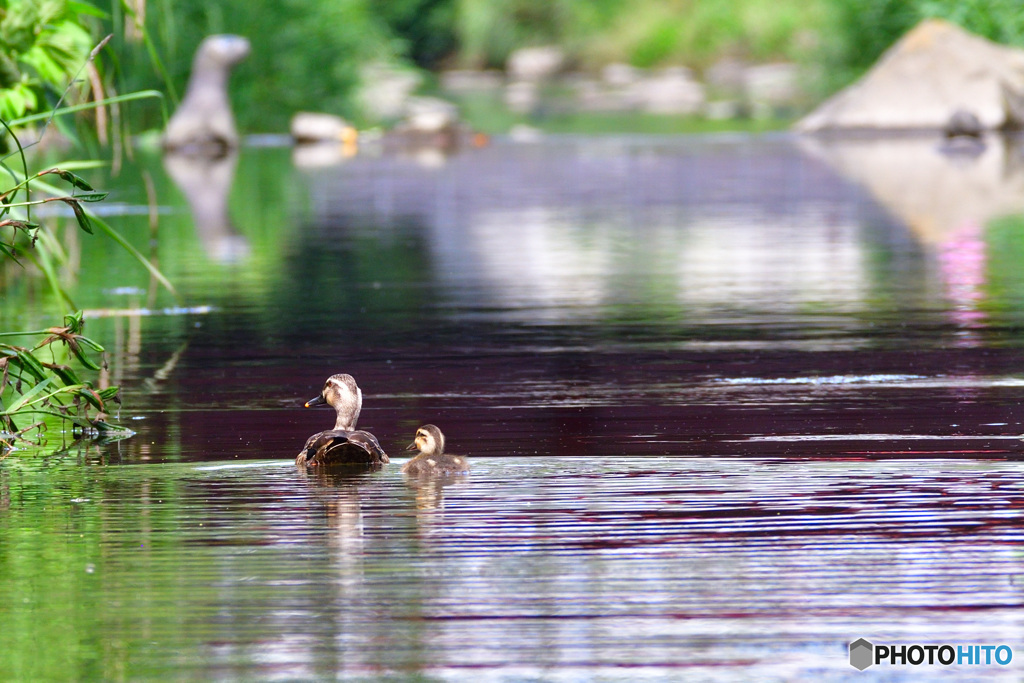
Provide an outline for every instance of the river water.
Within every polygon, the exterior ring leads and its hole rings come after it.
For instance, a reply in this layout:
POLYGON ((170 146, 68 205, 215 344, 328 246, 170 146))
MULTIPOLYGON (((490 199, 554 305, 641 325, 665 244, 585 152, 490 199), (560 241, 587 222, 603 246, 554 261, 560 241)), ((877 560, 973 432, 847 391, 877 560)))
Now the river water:
POLYGON ((841 143, 765 137, 551 138, 530 145, 501 141, 454 155, 364 151, 344 160, 256 145, 219 164, 141 158, 132 172, 109 180, 114 208, 144 207, 146 198, 131 179, 148 174, 158 199, 153 212, 125 210, 110 220, 158 260, 182 296, 171 301, 131 261, 88 238, 72 246, 82 264, 76 298, 87 310, 88 331, 109 348, 109 380, 121 384, 125 402, 116 420, 137 433, 121 442, 80 444, 52 434, 47 449, 14 451, 0 465, 0 669, 13 679, 772 680, 1021 676, 1022 421, 1024 316, 1024 188, 1016 148, 996 143, 972 153, 941 153, 935 140, 841 143), (331 425, 330 411, 302 409, 334 371, 354 374, 365 395, 360 427, 375 432, 394 464, 360 476, 299 473, 291 462, 307 435, 331 425), (861 636, 877 644, 1007 645, 1020 654, 1008 664, 852 668, 846 647, 861 636), (470 456, 472 473, 440 481, 409 480, 398 471, 415 428, 429 421, 443 428, 451 451, 470 456))

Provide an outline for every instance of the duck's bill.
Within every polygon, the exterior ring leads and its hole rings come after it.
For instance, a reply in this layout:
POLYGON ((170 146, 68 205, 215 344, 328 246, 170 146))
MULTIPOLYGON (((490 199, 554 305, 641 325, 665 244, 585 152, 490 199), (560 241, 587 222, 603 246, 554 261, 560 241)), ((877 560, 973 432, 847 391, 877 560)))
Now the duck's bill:
POLYGON ((305 403, 305 407, 311 407, 319 405, 325 404, 326 402, 322 395, 320 395, 310 400, 305 403))
POLYGON ((415 441, 411 443, 404 449, 408 451, 418 450, 418 447, 415 441))

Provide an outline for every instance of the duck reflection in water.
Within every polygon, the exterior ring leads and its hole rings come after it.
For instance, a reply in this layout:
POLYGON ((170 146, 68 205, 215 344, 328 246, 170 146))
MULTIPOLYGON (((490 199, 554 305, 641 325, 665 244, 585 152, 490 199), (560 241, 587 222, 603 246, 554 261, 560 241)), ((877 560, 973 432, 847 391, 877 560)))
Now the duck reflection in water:
POLYGON ((307 402, 306 407, 324 404, 330 405, 337 412, 334 429, 321 432, 310 437, 296 459, 296 465, 302 467, 345 466, 361 469, 379 468, 390 460, 372 433, 355 429, 362 403, 362 394, 353 377, 347 374, 336 374, 328 378, 320 395, 307 402))

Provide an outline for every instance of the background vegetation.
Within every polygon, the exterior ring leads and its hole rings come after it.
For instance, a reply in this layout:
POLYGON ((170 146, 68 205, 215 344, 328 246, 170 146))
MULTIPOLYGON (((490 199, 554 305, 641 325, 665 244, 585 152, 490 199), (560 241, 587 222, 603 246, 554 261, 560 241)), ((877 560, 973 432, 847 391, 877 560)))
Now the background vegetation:
MULTIPOLYGON (((427 73, 445 68, 502 68, 512 51, 530 45, 555 44, 564 48, 574 67, 589 71, 615 61, 648 68, 682 64, 701 71, 725 55, 756 62, 788 60, 802 64, 822 96, 854 79, 906 30, 925 17, 943 17, 994 40, 1024 47, 1024 13, 1014 0, 634 0, 341 0, 95 0, 0 0, 0 116, 6 120, 53 106, 72 77, 78 76, 79 87, 69 95, 72 101, 157 88, 167 93, 171 109, 184 90, 196 46, 211 33, 238 33, 253 41, 253 53, 238 69, 232 85, 240 127, 247 132, 284 131, 293 112, 312 109, 360 118, 355 95, 363 65, 382 62, 416 67, 427 73), (83 71, 90 48, 109 33, 105 59, 83 71)), ((135 129, 162 129, 166 108, 151 105, 131 107, 129 118, 135 129)))
MULTIPOLYGON (((801 62, 814 77, 822 94, 846 84, 866 68, 903 32, 925 17, 941 16, 992 39, 1024 46, 1024 14, 1015 0, 658 0, 391 0, 382 3, 369 0, 150 0, 142 3, 150 44, 130 27, 135 16, 120 0, 109 0, 109 15, 94 32, 111 31, 121 93, 164 86, 167 80, 172 95, 183 92, 193 52, 203 36, 230 31, 251 38, 254 50, 233 81, 240 128, 249 131, 283 131, 295 110, 312 109, 359 116, 352 96, 358 86, 361 65, 376 61, 413 65, 427 71, 450 67, 501 68, 512 51, 523 46, 554 43, 564 48, 577 68, 593 70, 608 62, 626 62, 642 68, 681 64, 701 70, 725 55, 761 62, 784 59, 801 62), (154 68, 153 53, 167 65, 165 74, 154 68)), ((140 112, 140 125, 158 128, 160 112, 151 107, 140 112)))

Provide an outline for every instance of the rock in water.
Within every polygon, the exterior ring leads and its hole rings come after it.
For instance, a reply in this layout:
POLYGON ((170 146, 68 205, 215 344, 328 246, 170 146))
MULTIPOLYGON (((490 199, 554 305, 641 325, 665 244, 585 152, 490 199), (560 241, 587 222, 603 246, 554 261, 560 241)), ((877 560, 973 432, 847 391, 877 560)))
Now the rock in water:
POLYGON ((800 132, 884 131, 944 130, 955 111, 968 112, 974 115, 985 129, 1019 128, 1024 121, 1021 104, 1024 99, 1024 50, 1003 46, 967 32, 945 20, 929 19, 920 23, 891 47, 859 81, 836 94, 795 125, 800 132))
POLYGON ((239 139, 235 126, 227 90, 230 69, 249 55, 250 45, 246 38, 233 35, 215 35, 204 38, 195 55, 191 74, 184 98, 169 122, 163 138, 164 148, 173 150, 222 151, 237 147, 239 139))

